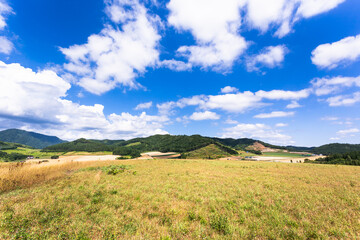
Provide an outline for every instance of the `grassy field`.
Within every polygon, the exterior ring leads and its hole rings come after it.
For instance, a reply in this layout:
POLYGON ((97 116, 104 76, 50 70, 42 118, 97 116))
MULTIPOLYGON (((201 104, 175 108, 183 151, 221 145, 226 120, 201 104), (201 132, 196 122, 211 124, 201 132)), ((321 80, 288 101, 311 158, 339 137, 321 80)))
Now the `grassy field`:
POLYGON ((244 157, 249 156, 255 156, 257 155, 249 152, 243 151, 238 151, 239 155, 240 156, 244 157))
POLYGON ((19 148, 12 150, 3 150, 3 152, 5 152, 9 154, 12 153, 19 153, 24 155, 38 157, 36 158, 43 159, 47 159, 54 155, 63 156, 83 155, 112 155, 113 153, 108 151, 98 152, 51 152, 41 152, 41 150, 40 149, 36 149, 24 148, 19 147, 19 148))
POLYGON ((303 159, 304 155, 296 153, 282 152, 265 152, 261 155, 271 157, 299 157, 299 158, 302 157, 303 159))
POLYGON ((24 148, 19 147, 19 148, 12 150, 2 150, 5 152, 9 154, 12 153, 19 153, 25 155, 37 157, 41 159, 44 159, 49 158, 54 155, 61 155, 65 153, 55 152, 41 152, 41 150, 40 149, 36 149, 24 148))
MULTIPOLYGON (((76 165, 58 168, 61 176, 21 188, 0 194, 0 239, 194 239, 325 239, 332 238, 355 239, 360 237, 360 168, 348 166, 291 164, 236 161, 200 160, 128 160, 97 163, 82 163, 91 165, 76 165), (98 167, 110 164, 114 167, 98 167), (118 169, 122 170, 115 174, 118 169)), ((11 175, 0 174, 3 180, 11 175)), ((17 167, 14 171, 27 171, 17 167)))

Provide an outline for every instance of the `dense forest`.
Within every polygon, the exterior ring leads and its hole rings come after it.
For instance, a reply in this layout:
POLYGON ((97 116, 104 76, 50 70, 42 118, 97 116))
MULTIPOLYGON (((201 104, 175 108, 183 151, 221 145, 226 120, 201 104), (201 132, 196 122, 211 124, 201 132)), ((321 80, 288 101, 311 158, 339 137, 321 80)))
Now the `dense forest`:
POLYGON ((19 147, 31 148, 31 147, 16 143, 14 143, 4 142, 0 141, 0 150, 10 150, 17 149, 19 147))
POLYGON ((21 153, 11 153, 9 154, 5 152, 0 151, 0 159, 6 161, 4 162, 14 161, 25 160, 27 157, 27 155, 19 154, 21 153))
POLYGON ((82 151, 92 152, 107 151, 111 151, 116 155, 124 155, 137 156, 141 153, 150 151, 171 152, 185 153, 213 144, 217 145, 221 150, 231 154, 237 154, 237 151, 214 140, 214 139, 197 135, 188 136, 184 135, 175 136, 169 135, 155 135, 145 138, 137 138, 126 141, 121 140, 117 141, 105 140, 93 140, 79 139, 75 141, 54 145, 43 149, 44 152, 59 152, 82 151))
POLYGON ((237 154, 237 152, 231 148, 220 143, 211 138, 205 137, 198 135, 187 136, 185 135, 179 135, 175 136, 171 135, 155 135, 145 138, 138 138, 123 142, 122 145, 142 152, 152 151, 169 152, 174 152, 183 153, 192 151, 209 145, 214 144, 221 148, 222 150, 231 154, 237 154))
POLYGON ((312 150, 313 153, 318 154, 325 154, 323 155, 336 154, 347 153, 356 151, 360 151, 360 144, 345 144, 336 143, 332 144, 328 144, 317 147, 312 150))
POLYGON ((352 152, 340 154, 332 154, 326 157, 315 160, 314 163, 327 164, 332 164, 351 165, 355 165, 360 166, 360 151, 354 151, 356 152, 352 152))
POLYGON ((91 140, 87 140, 83 138, 71 142, 61 143, 47 147, 42 150, 44 152, 68 152, 77 151, 94 152, 109 151, 113 151, 113 148, 108 145, 105 144, 97 141, 91 140))

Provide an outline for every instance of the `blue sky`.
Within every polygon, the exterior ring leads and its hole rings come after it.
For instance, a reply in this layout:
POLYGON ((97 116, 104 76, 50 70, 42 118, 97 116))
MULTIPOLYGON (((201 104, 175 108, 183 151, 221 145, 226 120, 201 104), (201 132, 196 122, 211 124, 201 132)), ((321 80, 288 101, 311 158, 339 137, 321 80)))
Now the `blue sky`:
POLYGON ((117 0, 63 0, 43 1, 0 0, 0 129, 19 128, 57 136, 68 141, 82 137, 101 139, 127 139, 165 133, 239 138, 248 137, 263 140, 274 144, 311 146, 334 142, 359 143, 360 125, 360 2, 356 0, 251 0, 170 0, 166 1, 152 0, 141 1, 117 0))

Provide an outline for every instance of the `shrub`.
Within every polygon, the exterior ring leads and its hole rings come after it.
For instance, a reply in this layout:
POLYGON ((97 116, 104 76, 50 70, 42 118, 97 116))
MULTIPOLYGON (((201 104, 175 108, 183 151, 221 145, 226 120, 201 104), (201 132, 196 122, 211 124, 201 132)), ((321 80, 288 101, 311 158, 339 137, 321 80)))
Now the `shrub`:
POLYGON ((55 155, 51 156, 51 159, 59 159, 59 156, 55 155))
POLYGON ((229 222, 227 216, 217 215, 219 214, 212 216, 210 220, 210 224, 211 228, 212 228, 218 232, 225 235, 231 233, 229 222))

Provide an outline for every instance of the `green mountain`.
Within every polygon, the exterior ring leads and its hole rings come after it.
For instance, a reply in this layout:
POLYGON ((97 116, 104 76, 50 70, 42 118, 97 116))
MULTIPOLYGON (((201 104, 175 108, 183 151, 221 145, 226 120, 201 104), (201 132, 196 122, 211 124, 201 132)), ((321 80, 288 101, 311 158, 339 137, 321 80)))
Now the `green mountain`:
POLYGON ((44 148, 44 151, 62 152, 77 151, 82 151, 95 152, 99 151, 128 152, 124 148, 131 148, 130 152, 135 154, 150 151, 188 153, 200 149, 209 145, 214 144, 226 152, 233 155, 238 153, 233 149, 240 150, 245 150, 249 151, 250 147, 255 143, 259 143, 266 147, 299 152, 309 152, 317 154, 322 154, 326 155, 340 153, 347 153, 355 151, 360 151, 360 144, 342 144, 338 143, 332 144, 328 144, 317 147, 278 146, 266 143, 262 141, 246 138, 235 139, 231 138, 214 138, 197 135, 188 136, 184 135, 156 135, 144 138, 137 138, 129 140, 91 140, 81 139, 71 142, 65 142, 57 137, 49 136, 17 129, 11 129, 0 132, 0 149, 14 149, 20 146, 12 145, 15 143, 27 145, 34 148, 44 148))
POLYGON ((334 143, 332 144, 328 144, 313 148, 311 151, 312 152, 316 154, 322 154, 326 155, 333 154, 339 154, 352 152, 356 151, 360 151, 360 144, 348 144, 334 143))
POLYGON ((187 136, 185 135, 156 135, 145 138, 138 138, 122 142, 121 145, 130 148, 135 149, 141 152, 153 151, 168 152, 174 152, 183 153, 193 151, 211 144, 214 144, 218 146, 223 149, 223 150, 232 154, 237 154, 237 152, 231 148, 220 143, 211 138, 198 135, 187 136))
POLYGON ((223 151, 229 154, 237 154, 237 151, 214 140, 214 139, 197 135, 188 136, 184 135, 175 136, 171 135, 155 135, 144 138, 137 138, 126 141, 122 140, 94 140, 78 139, 76 141, 58 144, 44 148, 43 151, 61 152, 80 151, 96 152, 99 151, 112 151, 116 154, 125 155, 125 153, 132 153, 128 155, 136 155, 140 153, 151 151, 172 152, 184 153, 196 150, 207 146, 213 144, 223 151))
POLYGON ((77 151, 94 152, 109 151, 113 151, 113 148, 100 141, 92 140, 87 140, 83 138, 76 140, 75 141, 62 143, 46 147, 41 151, 46 152, 68 152, 77 151))
POLYGON ((17 143, 27 145, 34 148, 41 149, 46 147, 52 145, 64 142, 64 141, 54 136, 49 136, 37 133, 16 129, 7 129, 9 130, 0 131, 0 141, 8 142, 13 143, 17 143))

